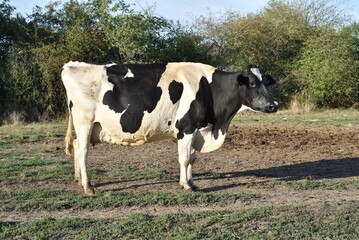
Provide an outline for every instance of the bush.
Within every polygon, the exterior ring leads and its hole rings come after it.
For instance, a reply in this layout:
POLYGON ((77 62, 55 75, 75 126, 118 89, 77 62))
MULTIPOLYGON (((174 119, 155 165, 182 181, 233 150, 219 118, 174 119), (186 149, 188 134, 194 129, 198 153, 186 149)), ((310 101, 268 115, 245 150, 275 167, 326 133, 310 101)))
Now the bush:
POLYGON ((359 72, 357 71, 359 64, 356 53, 356 46, 352 40, 351 36, 345 35, 329 30, 321 30, 307 40, 305 46, 302 51, 296 70, 294 70, 294 75, 302 91, 312 99, 317 106, 322 107, 349 107, 358 100, 359 80, 359 72))
POLYGON ((47 101, 46 92, 46 85, 43 84, 40 72, 36 64, 36 61, 32 50, 29 49, 13 47, 8 54, 6 64, 7 71, 3 76, 3 81, 6 99, 8 102, 11 109, 6 109, 9 111, 24 111, 32 114, 25 114, 27 120, 37 120, 42 105, 47 101), (7 100, 11 98, 11 101, 7 100))

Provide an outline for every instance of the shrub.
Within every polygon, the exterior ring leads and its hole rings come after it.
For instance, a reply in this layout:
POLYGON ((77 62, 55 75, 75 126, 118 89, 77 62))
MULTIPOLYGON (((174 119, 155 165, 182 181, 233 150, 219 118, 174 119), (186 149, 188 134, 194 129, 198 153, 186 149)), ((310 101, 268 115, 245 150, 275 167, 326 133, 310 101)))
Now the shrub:
POLYGON ((313 99, 315 104, 320 107, 349 107, 358 100, 359 80, 359 74, 357 70, 359 66, 359 62, 356 55, 356 46, 350 36, 341 34, 331 30, 321 30, 307 40, 305 46, 302 51, 296 70, 294 70, 294 75, 301 89, 309 98, 313 99))

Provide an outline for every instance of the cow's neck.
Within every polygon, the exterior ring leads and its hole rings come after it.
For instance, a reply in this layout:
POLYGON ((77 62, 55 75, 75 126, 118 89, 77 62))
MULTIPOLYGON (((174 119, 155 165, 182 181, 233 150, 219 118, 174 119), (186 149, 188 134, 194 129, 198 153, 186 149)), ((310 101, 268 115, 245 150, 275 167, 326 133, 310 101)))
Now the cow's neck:
POLYGON ((230 123, 233 118, 241 107, 241 104, 238 98, 237 88, 236 81, 238 73, 230 73, 222 72, 218 70, 214 72, 211 87, 213 99, 214 111, 216 122, 214 128, 214 134, 215 136, 217 131, 226 134, 230 123))
POLYGON ((216 121, 215 121, 214 125, 210 124, 207 127, 200 129, 199 134, 197 134, 195 141, 195 147, 197 151, 204 152, 208 152, 213 151, 219 148, 223 143, 225 139, 228 129, 230 123, 233 118, 238 111, 241 105, 239 102, 238 97, 236 84, 236 77, 239 74, 231 73, 227 73, 219 71, 215 71, 213 75, 212 81, 210 85, 211 87, 211 92, 213 100, 213 108, 216 121))

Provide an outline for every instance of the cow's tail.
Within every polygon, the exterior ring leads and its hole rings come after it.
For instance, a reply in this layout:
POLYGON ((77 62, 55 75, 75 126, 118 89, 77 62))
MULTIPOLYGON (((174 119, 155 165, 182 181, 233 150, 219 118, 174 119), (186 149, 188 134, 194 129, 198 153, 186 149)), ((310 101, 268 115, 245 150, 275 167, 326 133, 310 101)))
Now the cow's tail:
POLYGON ((71 111, 69 111, 68 126, 66 133, 65 142, 65 151, 67 155, 72 155, 74 151, 73 143, 74 141, 72 132, 73 124, 72 115, 71 111))

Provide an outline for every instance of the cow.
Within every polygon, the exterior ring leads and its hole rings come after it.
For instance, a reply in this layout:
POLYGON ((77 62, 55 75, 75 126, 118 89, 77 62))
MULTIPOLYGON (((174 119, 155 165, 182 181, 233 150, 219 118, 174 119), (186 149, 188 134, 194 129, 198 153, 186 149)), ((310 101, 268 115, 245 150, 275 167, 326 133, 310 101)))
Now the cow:
POLYGON ((138 146, 146 143, 169 138, 177 138, 178 150, 178 159, 180 166, 180 185, 186 190, 195 190, 192 174, 196 151, 204 153, 216 150, 223 144, 231 120, 241 108, 246 108, 267 113, 277 112, 278 106, 266 88, 276 82, 271 76, 262 74, 257 66, 250 65, 240 72, 225 72, 208 65, 199 63, 138 64, 114 64, 98 65, 72 61, 64 65, 61 76, 66 91, 69 114, 69 121, 65 141, 67 154, 74 154, 74 177, 84 189, 85 194, 92 195, 94 190, 88 177, 86 163, 88 156, 89 144, 104 143, 112 143, 125 146, 138 146), (73 126, 76 134, 76 140, 72 135, 73 126))

